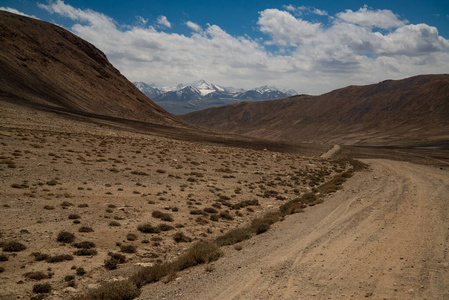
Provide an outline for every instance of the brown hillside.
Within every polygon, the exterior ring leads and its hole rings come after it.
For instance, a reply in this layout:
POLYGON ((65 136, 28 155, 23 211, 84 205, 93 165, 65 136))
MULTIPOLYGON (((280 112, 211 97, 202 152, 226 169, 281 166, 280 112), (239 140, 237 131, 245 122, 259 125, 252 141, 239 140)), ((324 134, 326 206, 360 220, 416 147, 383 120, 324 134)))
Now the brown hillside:
POLYGON ((350 86, 319 96, 303 95, 280 100, 257 102, 247 102, 209 109, 184 115, 183 119, 194 124, 216 130, 258 137, 290 141, 360 144, 374 144, 440 141, 449 139, 449 75, 423 75, 397 81, 389 80, 377 84, 364 86, 350 86))
POLYGON ((13 101, 18 104, 44 108, 49 107, 72 112, 80 112, 174 126, 185 126, 184 122, 178 118, 171 115, 155 104, 144 95, 116 69, 109 62, 104 54, 94 46, 64 29, 54 25, 38 20, 0 11, 0 67, 2 75, 0 77, 0 98, 4 101, 13 101))

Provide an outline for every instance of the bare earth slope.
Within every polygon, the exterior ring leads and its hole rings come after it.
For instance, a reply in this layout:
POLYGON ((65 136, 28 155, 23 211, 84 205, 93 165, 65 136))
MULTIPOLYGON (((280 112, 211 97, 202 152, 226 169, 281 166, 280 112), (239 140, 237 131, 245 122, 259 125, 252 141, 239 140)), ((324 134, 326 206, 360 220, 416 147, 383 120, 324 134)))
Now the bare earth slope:
POLYGON ((220 131, 287 141, 353 144, 357 143, 370 144, 387 144, 391 142, 414 142, 449 140, 449 75, 423 75, 401 80, 388 80, 377 84, 364 86, 350 86, 319 96, 303 95, 280 100, 241 103, 209 109, 184 115, 183 119, 193 124, 220 131))
POLYGON ((225 258, 217 261, 213 272, 207 272, 201 267, 184 274, 170 284, 160 283, 146 287, 141 299, 316 299, 342 299, 371 297, 377 299, 448 299, 449 241, 449 204, 446 199, 449 192, 449 172, 430 167, 408 163, 384 160, 371 160, 372 171, 359 173, 346 183, 344 190, 331 197, 324 203, 302 214, 292 215, 272 230, 242 244, 244 249, 239 252, 230 247, 225 258))
POLYGON ((109 62, 104 54, 94 46, 64 29, 60 27, 38 20, 0 11, 0 101, 12 101, 17 104, 43 109, 58 109, 66 111, 88 113, 180 127, 187 126, 183 121, 167 112, 155 104, 143 94, 116 69, 109 62))

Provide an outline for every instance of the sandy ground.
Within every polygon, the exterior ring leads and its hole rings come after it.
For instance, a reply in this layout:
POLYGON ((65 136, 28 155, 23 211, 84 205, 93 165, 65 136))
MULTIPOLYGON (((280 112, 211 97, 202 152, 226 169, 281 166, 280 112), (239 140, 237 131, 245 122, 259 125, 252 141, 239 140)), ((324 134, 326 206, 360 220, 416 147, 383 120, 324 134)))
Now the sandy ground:
POLYGON ((238 251, 230 246, 224 258, 207 267, 202 266, 180 274, 178 278, 169 284, 159 283, 145 287, 140 299, 356 299, 368 297, 375 299, 449 299, 449 253, 449 171, 403 162, 384 160, 367 160, 372 170, 358 173, 346 183, 344 189, 330 197, 324 203, 297 215, 292 215, 268 232, 241 244, 242 250, 238 251))

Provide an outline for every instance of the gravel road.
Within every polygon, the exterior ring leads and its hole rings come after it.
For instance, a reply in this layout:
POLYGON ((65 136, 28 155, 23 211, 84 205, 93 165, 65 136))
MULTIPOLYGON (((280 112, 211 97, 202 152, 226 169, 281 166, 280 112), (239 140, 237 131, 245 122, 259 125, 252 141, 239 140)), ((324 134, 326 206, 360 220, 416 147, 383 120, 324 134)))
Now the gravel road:
POLYGON ((204 265, 179 273, 177 279, 167 284, 161 282, 144 287, 141 299, 358 299, 368 297, 372 299, 449 299, 449 172, 431 167, 403 162, 384 160, 366 160, 370 165, 371 170, 358 173, 345 184, 343 190, 327 198, 325 202, 310 209, 303 213, 290 216, 267 232, 243 243, 243 248, 240 252, 231 247, 225 250, 225 257, 216 262, 206 270, 204 265))

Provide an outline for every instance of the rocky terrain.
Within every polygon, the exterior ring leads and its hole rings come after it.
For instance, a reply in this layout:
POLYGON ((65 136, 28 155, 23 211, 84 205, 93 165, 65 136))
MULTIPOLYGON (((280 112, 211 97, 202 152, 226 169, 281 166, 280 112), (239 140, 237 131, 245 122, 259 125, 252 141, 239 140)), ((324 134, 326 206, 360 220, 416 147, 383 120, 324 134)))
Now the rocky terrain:
POLYGON ((149 133, 143 134, 116 128, 109 125, 77 121, 62 115, 29 109, 2 101, 0 121, 0 178, 2 187, 0 213, 2 255, 0 279, 0 299, 11 299, 31 296, 35 284, 48 283, 52 286, 51 298, 60 299, 97 287, 103 282, 127 278, 135 273, 140 267, 173 260, 199 240, 212 240, 232 229, 249 223, 269 211, 276 210, 283 204, 308 192, 347 168, 344 162, 303 156, 299 154, 267 151, 177 140, 149 133), (124 255, 126 262, 120 264, 112 271, 107 264, 110 252, 124 255), (61 232, 73 234, 74 240, 57 240, 61 232), (27 248, 22 250, 8 248, 9 242, 18 242, 27 248), (151 233, 139 231, 139 226, 149 224, 155 228, 151 233), (92 245, 85 249, 78 249, 82 243, 92 245))

